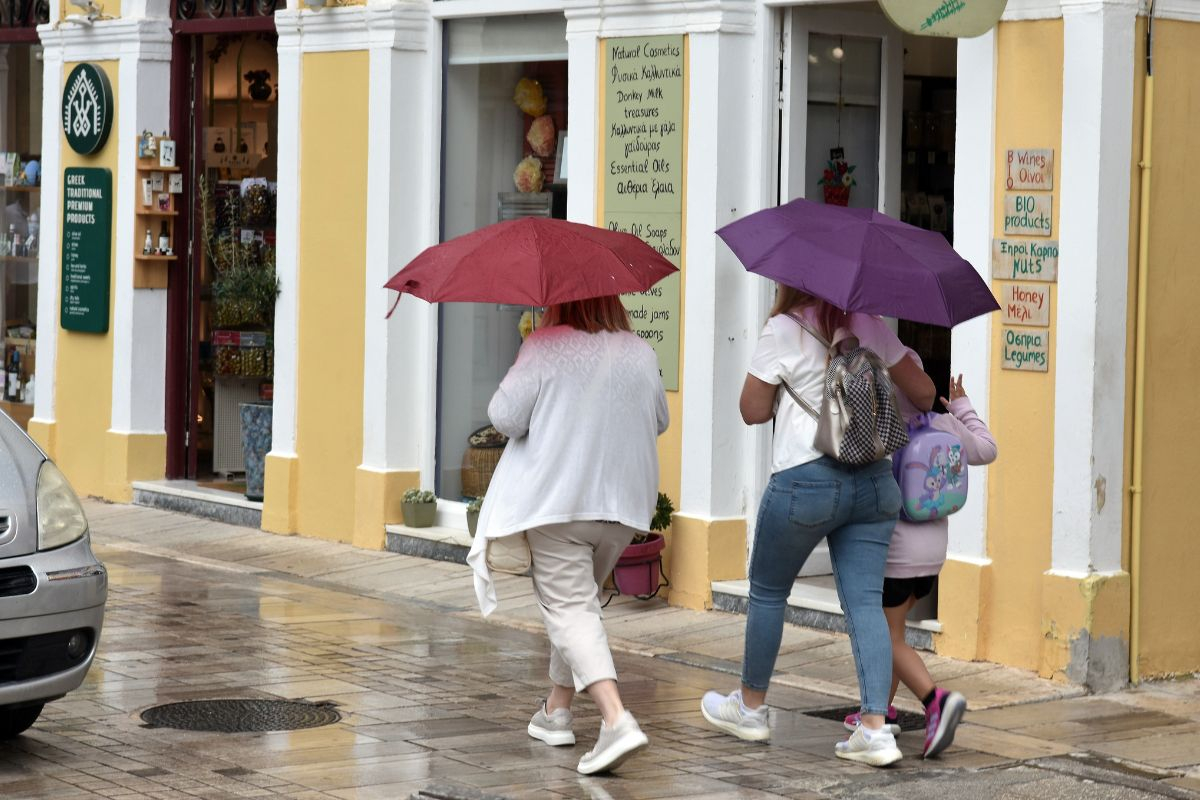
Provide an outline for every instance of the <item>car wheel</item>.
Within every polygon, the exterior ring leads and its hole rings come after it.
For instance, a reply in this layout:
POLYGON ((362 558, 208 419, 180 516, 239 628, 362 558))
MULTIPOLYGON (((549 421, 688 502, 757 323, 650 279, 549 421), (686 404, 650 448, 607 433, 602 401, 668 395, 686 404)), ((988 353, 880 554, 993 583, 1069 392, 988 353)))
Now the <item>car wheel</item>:
POLYGON ((22 733, 35 723, 43 709, 43 704, 24 706, 16 708, 0 708, 0 740, 14 738, 22 733))

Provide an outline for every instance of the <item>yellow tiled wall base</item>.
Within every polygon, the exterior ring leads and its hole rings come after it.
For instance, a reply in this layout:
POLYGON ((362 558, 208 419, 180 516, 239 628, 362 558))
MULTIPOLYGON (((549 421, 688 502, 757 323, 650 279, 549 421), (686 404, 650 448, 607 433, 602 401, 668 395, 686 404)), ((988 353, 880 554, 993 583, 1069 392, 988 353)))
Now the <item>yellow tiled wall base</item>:
POLYGON ((711 583, 715 580, 737 580, 746 578, 746 525, 744 519, 704 519, 676 513, 667 537, 668 546, 664 554, 664 569, 671 582, 668 598, 671 605, 694 609, 708 609, 712 607, 711 583))
POLYGON ((39 420, 35 418, 30 420, 28 427, 28 435, 37 443, 50 459, 56 460, 57 440, 57 423, 39 420))
POLYGON ((938 617, 943 632, 934 636, 934 648, 939 655, 958 659, 973 660, 982 658, 986 615, 981 611, 990 600, 991 594, 992 571, 990 563, 965 561, 948 558, 938 578, 938 617))
POLYGON ((265 478, 262 523, 263 530, 283 534, 291 534, 296 532, 297 502, 299 459, 294 456, 280 456, 268 454, 265 461, 265 478))
POLYGON ((355 523, 353 541, 354 546, 370 549, 384 549, 386 542, 385 525, 402 522, 401 498, 407 489, 420 487, 420 471, 382 471, 360 467, 356 470, 355 483, 355 523))
POLYGON ((1083 683, 1089 686, 1123 684, 1128 675, 1130 600, 1129 575, 1124 572, 1078 576, 1045 572, 1042 578, 1042 602, 1043 610, 1041 656, 1038 671, 1041 676, 1071 683, 1083 683))
POLYGON ((109 431, 105 435, 105 498, 114 502, 129 503, 133 498, 132 483, 136 481, 160 480, 165 477, 166 463, 166 434, 125 433, 109 431))

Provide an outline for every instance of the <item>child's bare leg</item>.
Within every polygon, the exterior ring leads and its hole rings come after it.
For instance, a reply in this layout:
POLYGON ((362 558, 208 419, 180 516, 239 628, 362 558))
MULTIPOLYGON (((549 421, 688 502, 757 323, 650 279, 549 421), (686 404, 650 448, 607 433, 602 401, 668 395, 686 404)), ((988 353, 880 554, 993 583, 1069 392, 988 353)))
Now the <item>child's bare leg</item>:
POLYGON ((916 597, 910 597, 905 603, 899 606, 884 609, 892 639, 893 665, 893 678, 892 697, 894 697, 898 681, 902 682, 919 700, 925 698, 934 690, 934 683, 926 668, 920 655, 905 642, 905 618, 915 603, 916 597))

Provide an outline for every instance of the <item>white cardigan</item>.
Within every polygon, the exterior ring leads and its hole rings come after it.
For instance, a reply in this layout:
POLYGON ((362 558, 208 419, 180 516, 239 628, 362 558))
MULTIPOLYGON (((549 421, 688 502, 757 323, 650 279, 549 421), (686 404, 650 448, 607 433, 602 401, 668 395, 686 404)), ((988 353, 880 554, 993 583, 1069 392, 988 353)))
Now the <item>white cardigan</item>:
POLYGON ((486 541, 544 525, 582 520, 613 520, 638 530, 647 530, 656 505, 658 481, 657 436, 667 429, 669 418, 655 352, 635 334, 624 332, 587 333, 565 326, 552 326, 531 333, 489 404, 488 414, 494 426, 510 438, 493 475, 478 521, 476 536, 467 560, 474 571, 476 592, 484 617, 497 607, 495 591, 485 559, 486 541))

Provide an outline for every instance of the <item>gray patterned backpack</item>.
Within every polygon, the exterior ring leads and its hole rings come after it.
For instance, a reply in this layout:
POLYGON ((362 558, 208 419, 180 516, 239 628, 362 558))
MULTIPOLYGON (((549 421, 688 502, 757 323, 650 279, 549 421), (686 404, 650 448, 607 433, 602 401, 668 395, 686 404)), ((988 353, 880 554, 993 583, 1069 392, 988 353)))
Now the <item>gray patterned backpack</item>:
POLYGON ((908 441, 907 427, 897 409, 893 386, 886 366, 875 352, 860 345, 855 337, 848 337, 829 342, 796 314, 788 313, 791 318, 826 348, 829 357, 820 413, 806 402, 784 381, 783 385, 795 402, 817 421, 819 427, 813 444, 817 450, 846 464, 863 465, 878 461, 904 446, 908 441))

